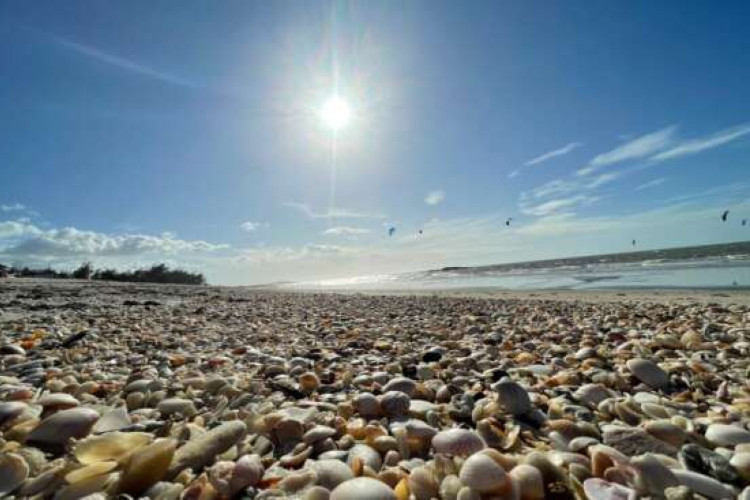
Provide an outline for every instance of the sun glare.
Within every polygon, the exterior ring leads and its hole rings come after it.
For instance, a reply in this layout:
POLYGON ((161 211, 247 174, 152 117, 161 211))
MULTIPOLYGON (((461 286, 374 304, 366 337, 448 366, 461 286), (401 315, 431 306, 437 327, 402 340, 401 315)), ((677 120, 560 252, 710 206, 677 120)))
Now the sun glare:
POLYGON ((320 111, 320 117, 327 126, 336 131, 341 129, 347 125, 351 118, 351 109, 348 103, 343 99, 337 96, 333 96, 325 102, 320 111))

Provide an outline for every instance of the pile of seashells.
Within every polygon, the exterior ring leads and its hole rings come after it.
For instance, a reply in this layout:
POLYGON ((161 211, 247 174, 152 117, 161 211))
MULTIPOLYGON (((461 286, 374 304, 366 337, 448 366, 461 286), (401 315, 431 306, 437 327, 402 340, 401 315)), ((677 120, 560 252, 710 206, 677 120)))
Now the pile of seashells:
POLYGON ((20 285, 3 289, 0 300, 22 296, 13 307, 22 313, 0 321, 0 497, 72 499, 134 498, 167 499, 295 498, 304 500, 553 499, 623 500, 632 498, 709 499, 750 498, 750 312, 746 306, 628 302, 598 303, 532 300, 265 293, 231 289, 121 286, 94 284, 67 289, 61 302, 52 285, 37 299, 20 285), (53 307, 35 307, 55 299, 53 307))

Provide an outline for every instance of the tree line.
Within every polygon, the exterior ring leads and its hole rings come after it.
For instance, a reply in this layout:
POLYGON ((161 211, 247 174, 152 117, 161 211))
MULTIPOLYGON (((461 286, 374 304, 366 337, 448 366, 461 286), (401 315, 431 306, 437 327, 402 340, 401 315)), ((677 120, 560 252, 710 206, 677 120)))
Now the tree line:
POLYGON ((85 262, 73 271, 61 271, 48 267, 43 269, 0 265, 0 276, 11 275, 22 277, 48 278, 55 279, 78 279, 145 283, 159 283, 201 285, 207 284, 203 273, 193 273, 179 269, 171 269, 165 264, 156 264, 146 268, 142 268, 130 271, 120 271, 113 269, 97 269, 89 262, 85 262))

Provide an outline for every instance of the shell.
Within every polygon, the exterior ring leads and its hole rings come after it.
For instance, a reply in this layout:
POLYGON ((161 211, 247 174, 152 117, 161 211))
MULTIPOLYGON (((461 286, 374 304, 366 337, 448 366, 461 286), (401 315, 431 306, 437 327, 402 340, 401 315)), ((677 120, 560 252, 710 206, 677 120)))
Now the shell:
POLYGON ((613 483, 597 478, 590 478, 583 482, 584 491, 589 500, 628 500, 635 497, 635 491, 619 484, 613 483))
POLYGON ((90 431, 99 416, 97 412, 89 408, 81 407, 58 411, 41 422, 28 436, 27 442, 42 449, 58 449, 65 445, 72 438, 82 438, 89 434, 90 431))
POLYGON ((458 428, 446 430, 437 433, 432 439, 432 445, 436 453, 460 456, 469 456, 485 448, 485 443, 475 432, 458 428))
POLYGON ((723 446, 734 446, 738 444, 750 443, 750 432, 736 425, 720 424, 712 424, 708 426, 705 435, 706 439, 714 445, 723 446))
POLYGON ((102 414, 102 415, 93 427, 93 432, 96 434, 121 430, 131 425, 131 420, 125 407, 120 407, 108 411, 102 414))
POLYGON ((29 468, 24 459, 20 455, 13 453, 2 453, 0 456, 0 497, 9 494, 18 488, 27 478, 29 474, 29 468))
POLYGON ((429 500, 437 496, 439 492, 440 484, 432 471, 424 466, 414 468, 408 478, 408 484, 409 490, 417 500, 429 500))
POLYGON ((137 495, 154 485, 165 476, 174 456, 176 445, 176 441, 172 439, 158 439, 152 443, 140 448, 131 455, 123 470, 118 489, 123 493, 137 495))
POLYGON ((633 458, 630 463, 639 471, 636 477, 636 487, 640 494, 651 496, 658 496, 662 495, 665 489, 671 487, 681 484, 670 470, 651 454, 646 454, 641 456, 633 458))
POLYGON ((74 454, 79 462, 83 464, 91 464, 97 462, 110 460, 119 461, 127 457, 130 453, 143 446, 149 443, 153 438, 152 434, 135 432, 131 433, 117 432, 113 432, 97 436, 92 436, 78 443, 75 447, 74 454))
POLYGON ((470 456, 464 463, 460 470, 459 477, 464 484, 472 489, 482 494, 497 493, 501 492, 509 487, 510 482, 509 477, 503 468, 492 458, 486 454, 480 452, 470 456))
POLYGON ((189 417, 195 415, 197 411, 192 401, 187 399, 179 398, 168 398, 158 402, 157 409, 163 416, 168 416, 176 414, 180 414, 189 417))
POLYGON ((108 473, 117 468, 118 464, 113 461, 101 461, 77 469, 65 475, 65 479, 68 483, 73 484, 86 480, 90 478, 108 473))
POLYGON ((216 456, 224 452, 244 438, 247 433, 247 428, 243 422, 233 421, 224 423, 217 427, 187 443, 177 450, 167 475, 173 477, 185 468, 198 469, 213 461, 216 456))
POLYGON ((515 484, 516 489, 520 492, 520 500, 541 500, 545 499, 544 482, 541 472, 533 466, 525 464, 520 464, 512 469, 509 473, 510 478, 515 484))
POLYGON ((328 459, 313 461, 310 465, 317 475, 317 484, 324 487, 329 490, 332 490, 345 481, 353 479, 354 475, 350 467, 338 460, 328 459))
POLYGON ((395 492, 389 487, 380 481, 366 477, 358 477, 344 482, 337 486, 331 493, 330 500, 397 500, 395 492))
POLYGON ((674 469, 673 473, 681 485, 683 485, 700 494, 712 499, 719 500, 729 498, 734 498, 735 494, 731 489, 720 482, 707 476, 690 471, 674 469))
POLYGON ((527 391, 519 384, 510 380, 502 380, 492 387, 497 393, 497 401, 507 412, 517 416, 523 415, 529 412, 532 408, 531 402, 527 391))
POLYGON ((626 365, 637 379, 655 389, 660 389, 665 388, 669 382, 668 374, 652 361, 641 358, 635 358, 627 361, 626 365))

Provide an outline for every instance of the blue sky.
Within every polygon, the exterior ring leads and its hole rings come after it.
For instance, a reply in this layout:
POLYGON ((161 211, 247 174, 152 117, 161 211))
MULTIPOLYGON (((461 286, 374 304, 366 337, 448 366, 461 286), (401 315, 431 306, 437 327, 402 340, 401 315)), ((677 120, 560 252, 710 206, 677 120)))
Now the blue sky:
POLYGON ((746 25, 750 10, 748 2, 554 2, 532 1, 445 2, 183 1, 2 2, 0 16, 0 262, 72 266, 84 260, 120 268, 163 261, 204 271, 213 283, 238 284, 348 276, 629 250, 634 237, 642 249, 750 239, 740 220, 750 214, 750 42, 746 25), (336 134, 335 181, 332 177, 332 132, 320 121, 319 108, 336 91, 352 108, 352 121, 336 134), (717 220, 724 207, 732 211, 727 225, 717 220))

